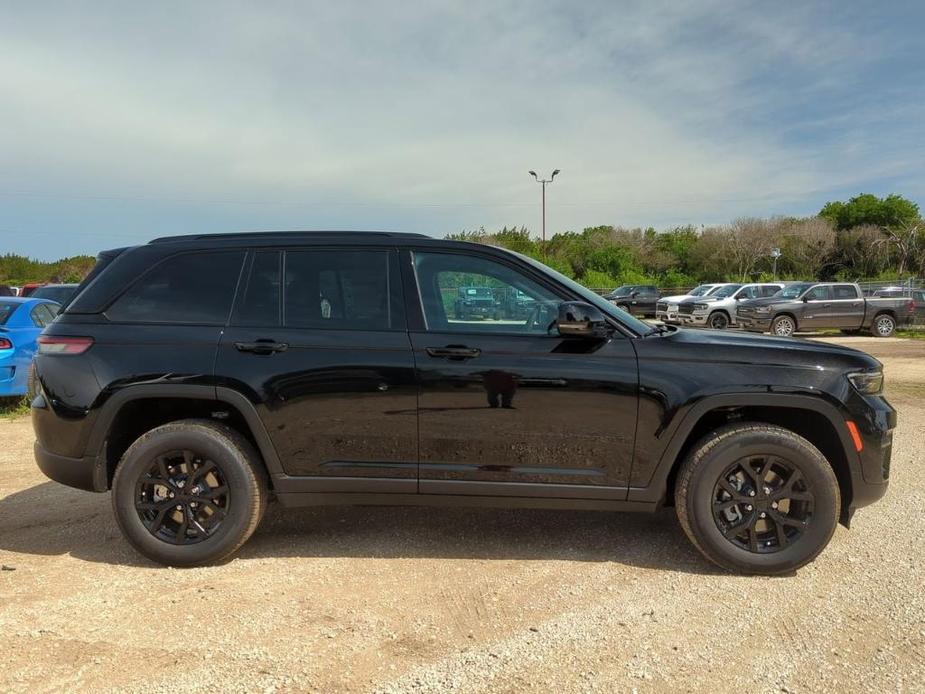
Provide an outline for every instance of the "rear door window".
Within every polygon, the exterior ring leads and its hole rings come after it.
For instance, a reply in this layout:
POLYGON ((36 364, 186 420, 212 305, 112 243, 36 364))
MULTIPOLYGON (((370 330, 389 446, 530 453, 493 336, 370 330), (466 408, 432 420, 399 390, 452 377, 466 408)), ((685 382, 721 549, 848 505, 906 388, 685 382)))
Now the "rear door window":
POLYGON ((286 327, 297 328, 375 330, 404 329, 404 320, 400 284, 395 270, 396 256, 391 250, 316 249, 286 251, 284 259, 284 297, 283 322, 286 327))
POLYGON ((106 313, 108 319, 118 322, 213 324, 224 325, 228 319, 245 254, 242 250, 190 253, 168 257, 144 275, 113 303, 106 313))
POLYGON ((855 287, 851 285, 836 285, 833 287, 834 293, 834 299, 839 300, 849 300, 858 298, 858 293, 855 287))
POLYGON ((239 291, 239 297, 232 321, 235 326, 258 326, 275 327, 281 325, 281 273, 282 253, 276 250, 255 252, 247 270, 245 278, 239 291))

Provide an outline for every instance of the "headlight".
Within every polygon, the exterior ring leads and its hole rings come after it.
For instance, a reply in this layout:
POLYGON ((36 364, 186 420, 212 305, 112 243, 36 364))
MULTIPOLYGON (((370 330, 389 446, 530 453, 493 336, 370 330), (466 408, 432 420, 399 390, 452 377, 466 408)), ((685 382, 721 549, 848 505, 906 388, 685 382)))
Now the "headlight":
POLYGON ((867 395, 877 395, 883 392, 883 373, 879 370, 871 371, 856 372, 847 374, 847 378, 859 393, 867 395))
POLYGON ((694 304, 694 309, 700 311, 705 310, 709 307, 708 306, 707 304, 694 304))
POLYGON ((768 306, 763 306, 761 307, 757 307, 755 308, 755 312, 761 314, 766 314, 770 313, 772 307, 768 306))

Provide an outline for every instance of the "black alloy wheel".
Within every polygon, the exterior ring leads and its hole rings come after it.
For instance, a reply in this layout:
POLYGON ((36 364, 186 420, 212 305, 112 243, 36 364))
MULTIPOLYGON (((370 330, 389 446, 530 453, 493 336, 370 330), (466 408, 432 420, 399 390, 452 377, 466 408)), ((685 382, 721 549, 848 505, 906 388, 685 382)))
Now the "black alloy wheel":
POLYGON ((226 516, 230 501, 229 488, 222 472, 215 462, 190 450, 178 450, 159 455, 151 463, 145 475, 139 478, 136 487, 135 508, 142 522, 151 534, 161 540, 179 545, 193 544, 203 541, 216 533, 226 516))
POLYGON ((714 489, 712 507, 714 520, 725 538, 737 547, 756 553, 772 553, 782 550, 798 540, 812 520, 814 497, 804 476, 793 464, 780 457, 759 455, 746 457, 736 461, 721 475, 714 489))
POLYGON ((709 326, 713 329, 726 329, 729 325, 729 317, 724 313, 720 311, 710 314, 709 321, 709 326))

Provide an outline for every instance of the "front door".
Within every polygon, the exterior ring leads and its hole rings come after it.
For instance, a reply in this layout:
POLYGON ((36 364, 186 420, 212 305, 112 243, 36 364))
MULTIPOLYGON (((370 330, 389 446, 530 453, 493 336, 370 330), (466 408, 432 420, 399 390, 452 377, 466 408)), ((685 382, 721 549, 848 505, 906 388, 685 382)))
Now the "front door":
POLYGON ((819 285, 811 289, 805 296, 802 314, 798 321, 798 329, 807 330, 826 327, 832 327, 832 322, 835 318, 836 311, 832 301, 830 285, 819 285))
POLYGON ((286 476, 298 478, 288 491, 417 492, 417 390, 397 268, 397 250, 370 248, 307 248, 287 251, 259 250, 250 255, 231 321, 222 338, 216 370, 218 378, 231 373, 240 380, 226 384, 250 396, 276 449, 286 476))
POLYGON ((407 266, 419 289, 422 324, 410 331, 419 377, 420 493, 470 494, 625 499, 632 458, 637 410, 637 362, 631 341, 616 334, 611 340, 590 340, 560 337, 554 325, 558 304, 564 297, 525 267, 475 252, 461 253, 420 251, 407 258, 407 266), (461 288, 492 296, 493 309, 479 314, 455 311, 461 288), (520 297, 518 303, 505 300, 512 295, 520 297))

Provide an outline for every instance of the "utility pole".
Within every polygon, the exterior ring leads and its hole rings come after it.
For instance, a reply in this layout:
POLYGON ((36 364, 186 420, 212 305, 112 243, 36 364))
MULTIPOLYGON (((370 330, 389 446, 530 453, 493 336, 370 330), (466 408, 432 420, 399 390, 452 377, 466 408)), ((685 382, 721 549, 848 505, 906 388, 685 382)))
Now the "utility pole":
POLYGON ((537 176, 536 172, 531 170, 528 173, 534 177, 537 182, 541 184, 542 188, 542 231, 543 251, 544 257, 546 252, 546 216, 545 193, 546 185, 554 180, 555 176, 560 173, 560 169, 555 169, 551 174, 550 179, 541 179, 537 176))
POLYGON ((776 280, 777 278, 777 265, 778 259, 782 254, 780 248, 773 248, 771 251, 771 256, 773 259, 773 279, 776 280))

